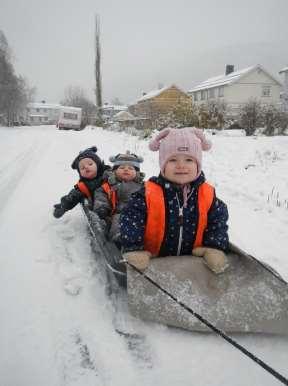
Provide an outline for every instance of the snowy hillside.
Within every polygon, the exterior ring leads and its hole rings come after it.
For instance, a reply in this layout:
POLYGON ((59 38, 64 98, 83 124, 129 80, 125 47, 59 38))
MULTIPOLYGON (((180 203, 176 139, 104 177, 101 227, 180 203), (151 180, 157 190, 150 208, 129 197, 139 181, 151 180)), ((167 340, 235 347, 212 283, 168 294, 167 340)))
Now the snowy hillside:
MULTIPOLYGON (((130 386, 134 385, 183 386, 193 385, 202 386, 273 386, 281 383, 226 342, 212 334, 193 333, 139 321, 136 325, 143 341, 132 340, 116 332, 114 327, 113 306, 105 290, 105 277, 91 250, 88 229, 82 212, 78 207, 57 221, 52 214, 53 205, 77 182, 77 174, 69 166, 79 151, 91 145, 98 146, 100 156, 107 161, 110 155, 129 150, 143 156, 144 160, 143 170, 147 177, 158 173, 157 154, 148 150, 147 142, 124 134, 88 128, 80 132, 59 130, 49 127, 0 128, 0 297, 0 386, 130 386)), ((288 281, 287 237, 288 233, 288 137, 252 137, 215 135, 210 138, 214 144, 211 151, 204 155, 203 169, 208 180, 216 186, 218 195, 227 203, 230 214, 230 239, 247 252, 269 263, 288 281)), ((287 337, 250 336, 234 336, 239 342, 274 368, 287 377, 287 337)))

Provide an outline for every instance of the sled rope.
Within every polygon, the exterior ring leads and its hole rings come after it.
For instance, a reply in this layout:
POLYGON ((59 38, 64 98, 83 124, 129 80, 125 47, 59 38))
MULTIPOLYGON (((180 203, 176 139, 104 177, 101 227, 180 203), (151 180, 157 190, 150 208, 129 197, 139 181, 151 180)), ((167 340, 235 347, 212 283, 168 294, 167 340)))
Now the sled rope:
POLYGON ((172 294, 162 287, 150 277, 141 271, 132 264, 125 260, 125 263, 128 265, 152 284, 174 301, 191 314, 199 320, 213 331, 224 339, 233 346, 239 350, 245 355, 251 359, 277 379, 285 385, 288 385, 288 378, 285 377, 278 372, 266 363, 252 353, 243 346, 229 336, 222 330, 218 328, 211 323, 176 297, 172 294))

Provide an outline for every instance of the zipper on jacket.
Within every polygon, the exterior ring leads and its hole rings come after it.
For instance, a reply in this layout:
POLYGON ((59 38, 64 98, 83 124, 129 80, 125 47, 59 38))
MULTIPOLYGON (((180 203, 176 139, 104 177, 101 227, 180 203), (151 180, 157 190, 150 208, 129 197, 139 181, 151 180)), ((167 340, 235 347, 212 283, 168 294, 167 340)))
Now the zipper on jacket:
POLYGON ((179 233, 178 245, 177 252, 177 256, 179 256, 181 252, 182 241, 183 237, 183 205, 181 208, 179 202, 178 195, 176 195, 178 205, 179 209, 178 218, 178 222, 180 226, 179 233))

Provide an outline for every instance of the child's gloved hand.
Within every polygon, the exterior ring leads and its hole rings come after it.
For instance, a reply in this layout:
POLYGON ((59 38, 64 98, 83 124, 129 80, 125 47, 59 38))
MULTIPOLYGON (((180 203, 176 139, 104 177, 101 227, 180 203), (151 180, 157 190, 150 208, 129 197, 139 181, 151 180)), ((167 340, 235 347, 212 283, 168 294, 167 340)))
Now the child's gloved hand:
POLYGON ((192 250, 192 253, 194 256, 203 257, 207 265, 214 273, 218 274, 224 272, 225 270, 228 266, 228 262, 227 257, 223 251, 216 249, 204 247, 197 247, 192 250))
POLYGON ((138 269, 142 271, 143 271, 148 267, 151 256, 151 254, 149 251, 141 250, 139 251, 135 251, 127 252, 123 254, 123 258, 138 269))
POLYGON ((60 218, 64 215, 65 211, 65 209, 60 205, 62 204, 55 204, 54 206, 54 210, 53 214, 55 218, 60 218))

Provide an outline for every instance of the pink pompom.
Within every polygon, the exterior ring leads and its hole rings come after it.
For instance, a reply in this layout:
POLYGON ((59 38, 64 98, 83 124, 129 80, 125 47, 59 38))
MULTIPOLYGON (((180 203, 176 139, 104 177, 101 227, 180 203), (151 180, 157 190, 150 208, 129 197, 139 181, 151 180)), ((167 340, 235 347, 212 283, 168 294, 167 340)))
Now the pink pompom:
POLYGON ((193 133, 200 139, 201 143, 202 150, 206 151, 210 149, 212 147, 212 143, 206 138, 202 129, 194 128, 193 129, 193 133))
POLYGON ((152 140, 151 140, 149 144, 149 148, 151 151, 155 151, 159 150, 160 144, 160 143, 156 138, 152 140))
POLYGON ((149 144, 149 148, 151 151, 155 151, 159 150, 160 146, 160 144, 161 140, 167 136, 170 132, 170 128, 165 128, 167 129, 162 130, 155 138, 151 140, 149 144))

